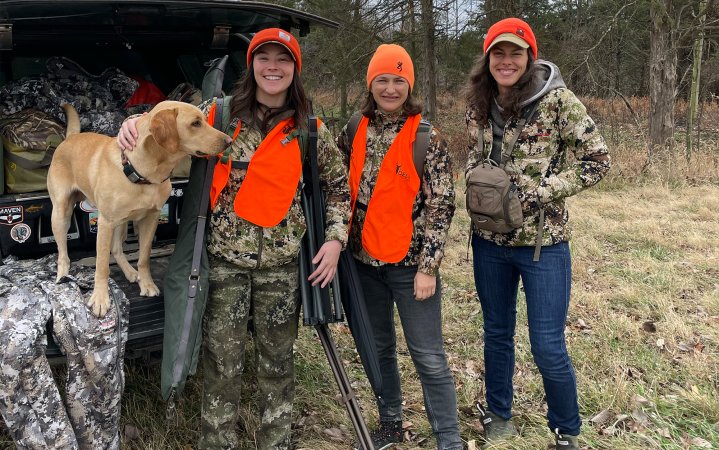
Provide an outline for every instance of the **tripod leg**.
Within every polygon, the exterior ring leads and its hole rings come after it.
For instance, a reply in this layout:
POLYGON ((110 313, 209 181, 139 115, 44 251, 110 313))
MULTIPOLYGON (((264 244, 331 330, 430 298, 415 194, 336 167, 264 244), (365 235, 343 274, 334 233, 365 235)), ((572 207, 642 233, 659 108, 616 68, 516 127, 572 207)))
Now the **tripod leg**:
POLYGON ((357 434, 359 443, 363 450, 374 450, 374 448, 370 434, 361 412, 360 407, 347 375, 345 371, 328 327, 326 324, 320 324, 315 327, 339 388, 342 399, 347 409, 350 418, 357 434))

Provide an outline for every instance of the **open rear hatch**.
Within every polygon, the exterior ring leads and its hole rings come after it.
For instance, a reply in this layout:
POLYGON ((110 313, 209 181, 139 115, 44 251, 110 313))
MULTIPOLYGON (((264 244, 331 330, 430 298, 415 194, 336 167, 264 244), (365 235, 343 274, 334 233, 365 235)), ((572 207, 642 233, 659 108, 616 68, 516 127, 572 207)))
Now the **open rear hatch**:
MULTIPOLYGON (((226 94, 245 69, 246 49, 253 33, 268 27, 281 27, 302 37, 315 25, 337 27, 336 23, 314 15, 284 7, 260 2, 228 0, 192 1, 188 0, 110 1, 82 0, 9 0, 0 2, 0 88, 7 87, 29 77, 41 77, 48 72, 48 61, 65 58, 95 77, 113 66, 129 76, 145 78, 167 95, 186 84, 200 90, 209 62, 229 54, 223 85, 226 94)), ((50 228, 51 203, 44 190, 18 194, 0 190, 0 258, 13 255, 23 258, 38 257, 57 251, 50 228)), ((137 286, 126 281, 118 269, 111 274, 131 300, 128 355, 138 354, 138 350, 157 350, 161 342, 164 314, 162 298, 141 298, 137 286)), ((174 242, 182 204, 182 191, 187 179, 177 178, 173 180, 173 191, 155 237, 157 257, 153 259, 153 277, 160 287, 169 257, 163 248, 174 242)), ((97 213, 77 205, 68 243, 73 259, 94 257, 97 213)), ((13 107, 12 89, 9 95, 0 98, 0 119, 13 107)), ((65 117, 54 117, 63 124, 65 117)), ((130 228, 130 245, 134 234, 130 228)))

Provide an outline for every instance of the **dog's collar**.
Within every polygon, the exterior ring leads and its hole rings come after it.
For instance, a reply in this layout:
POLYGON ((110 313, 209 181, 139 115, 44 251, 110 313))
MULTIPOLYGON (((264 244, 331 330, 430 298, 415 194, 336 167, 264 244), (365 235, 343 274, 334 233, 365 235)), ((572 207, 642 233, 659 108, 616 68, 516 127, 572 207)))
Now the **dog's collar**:
MULTIPOLYGON (((136 170, 127 157, 123 148, 121 151, 121 160, 123 168, 123 172, 128 179, 130 181, 135 184, 154 184, 146 179, 136 170)), ((170 178, 171 177, 167 177, 163 182, 170 178)))

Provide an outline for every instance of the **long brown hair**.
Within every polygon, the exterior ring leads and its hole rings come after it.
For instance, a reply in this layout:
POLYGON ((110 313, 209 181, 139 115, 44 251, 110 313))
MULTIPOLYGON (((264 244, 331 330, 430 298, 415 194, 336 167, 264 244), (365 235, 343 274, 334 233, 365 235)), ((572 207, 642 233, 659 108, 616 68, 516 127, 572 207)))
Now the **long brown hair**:
POLYGON ((496 98, 504 110, 502 115, 506 118, 520 115, 521 109, 520 104, 531 96, 535 89, 535 73, 540 69, 529 51, 526 71, 512 87, 508 94, 500 96, 496 81, 490 73, 489 64, 489 53, 481 56, 477 59, 470 73, 469 81, 465 89, 465 94, 468 101, 468 106, 475 111, 475 116, 479 125, 487 125, 490 113, 491 103, 496 98))
MULTIPOLYGON (((420 101, 414 98, 412 94, 412 90, 410 88, 407 98, 402 107, 402 111, 405 116, 409 116, 419 114, 422 112, 423 107, 420 101)), ((375 113, 378 107, 373 95, 370 91, 364 101, 360 110, 362 114, 372 120, 376 119, 375 113)))
POLYGON ((232 117, 237 117, 241 112, 249 111, 249 125, 255 126, 265 135, 269 130, 269 125, 274 118, 288 110, 294 110, 294 119, 297 127, 305 128, 307 119, 310 113, 310 104, 304 89, 299 72, 294 68, 293 80, 288 89, 285 104, 278 108, 272 108, 268 110, 269 113, 264 115, 261 121, 258 120, 258 110, 260 106, 256 99, 257 83, 254 76, 253 61, 245 73, 235 85, 231 93, 232 97, 230 113, 232 117))

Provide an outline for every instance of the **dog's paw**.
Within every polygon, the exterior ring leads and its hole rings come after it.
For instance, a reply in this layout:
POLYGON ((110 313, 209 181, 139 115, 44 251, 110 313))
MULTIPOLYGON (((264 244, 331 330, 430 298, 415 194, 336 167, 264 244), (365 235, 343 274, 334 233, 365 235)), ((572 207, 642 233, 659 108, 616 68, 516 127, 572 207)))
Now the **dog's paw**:
POLYGON ((110 304, 110 300, 106 290, 103 292, 101 292, 96 289, 93 293, 86 305, 90 308, 93 314, 98 317, 103 317, 107 312, 109 308, 110 304))
POLYGON ((58 260, 57 269, 56 283, 60 283, 69 273, 69 259, 67 262, 58 260))
POLYGON ((160 295, 160 291, 156 284, 151 281, 147 281, 139 280, 140 294, 141 296, 145 296, 152 297, 160 295))
POLYGON ((125 276, 128 281, 132 283, 137 282, 139 279, 138 273, 134 268, 130 267, 126 268, 128 269, 122 268, 122 269, 125 276))

